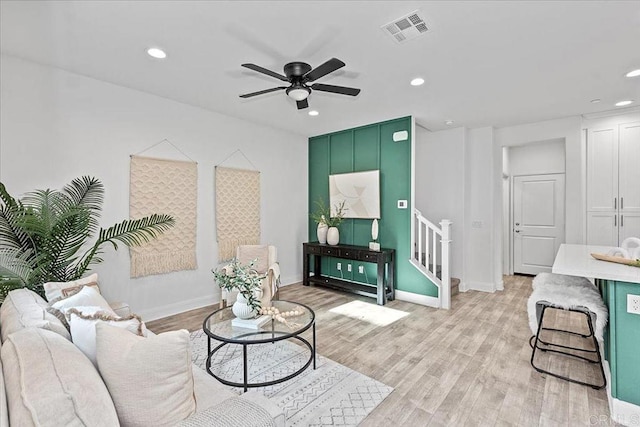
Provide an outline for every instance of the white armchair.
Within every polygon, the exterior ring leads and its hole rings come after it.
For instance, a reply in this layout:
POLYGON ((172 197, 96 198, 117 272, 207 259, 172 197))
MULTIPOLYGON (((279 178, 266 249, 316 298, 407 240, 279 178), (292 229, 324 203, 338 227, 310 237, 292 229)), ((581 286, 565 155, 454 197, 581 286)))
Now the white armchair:
MULTIPOLYGON (((277 250, 275 246, 269 245, 239 245, 236 251, 236 259, 242 264, 249 264, 251 261, 256 260, 254 267, 257 272, 266 276, 262 283, 263 294, 261 301, 263 306, 269 305, 270 301, 278 298, 278 288, 280 277, 280 272, 279 265, 277 261, 277 250)), ((237 296, 238 291, 227 291, 222 288, 220 307, 222 308, 234 302, 237 296)))

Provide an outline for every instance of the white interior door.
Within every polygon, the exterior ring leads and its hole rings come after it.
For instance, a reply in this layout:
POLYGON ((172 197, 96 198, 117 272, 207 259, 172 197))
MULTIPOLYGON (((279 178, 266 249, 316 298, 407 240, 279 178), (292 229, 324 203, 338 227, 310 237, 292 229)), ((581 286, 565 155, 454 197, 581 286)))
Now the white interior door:
POLYGON ((513 264, 515 273, 536 274, 543 272, 551 272, 551 268, 560 245, 565 241, 565 174, 548 174, 546 175, 531 175, 514 177, 513 194, 513 233, 513 264))

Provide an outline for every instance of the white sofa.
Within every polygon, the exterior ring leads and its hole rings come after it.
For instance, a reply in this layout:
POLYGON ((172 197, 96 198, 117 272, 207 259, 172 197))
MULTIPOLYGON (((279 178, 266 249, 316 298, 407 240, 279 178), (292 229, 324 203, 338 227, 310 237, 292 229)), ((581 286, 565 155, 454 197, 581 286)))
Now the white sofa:
MULTIPOLYGON (((71 342, 69 333, 61 321, 46 310, 48 303, 34 292, 25 289, 11 291, 0 308, 0 427, 17 426, 113 426, 119 424, 113 401, 98 371, 87 357, 71 342)), ((281 409, 254 390, 238 396, 202 370, 193 365, 194 391, 197 411, 179 425, 189 426, 222 425, 237 426, 285 426, 285 419, 281 409)))

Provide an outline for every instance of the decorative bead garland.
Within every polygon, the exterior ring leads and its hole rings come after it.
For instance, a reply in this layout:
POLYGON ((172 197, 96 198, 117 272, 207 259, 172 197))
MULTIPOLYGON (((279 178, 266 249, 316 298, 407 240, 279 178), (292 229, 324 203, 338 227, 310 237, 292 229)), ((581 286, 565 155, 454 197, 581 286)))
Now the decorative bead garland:
POLYGON ((300 307, 296 306, 293 310, 282 312, 276 307, 271 306, 269 307, 264 307, 260 308, 259 313, 261 315, 269 315, 272 319, 282 323, 292 329, 300 325, 296 323, 289 323, 286 318, 296 317, 300 316, 304 314, 304 310, 300 307))

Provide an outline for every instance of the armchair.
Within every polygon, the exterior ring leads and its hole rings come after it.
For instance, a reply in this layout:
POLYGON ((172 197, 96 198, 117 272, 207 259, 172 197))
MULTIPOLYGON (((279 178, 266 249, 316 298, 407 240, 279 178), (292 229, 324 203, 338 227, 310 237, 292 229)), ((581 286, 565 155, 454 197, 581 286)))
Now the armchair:
MULTIPOLYGON (((254 267, 258 273, 267 275, 263 280, 262 285, 263 295, 261 299, 262 305, 268 305, 271 300, 278 297, 278 287, 280 280, 280 270, 277 261, 277 250, 275 246, 269 245, 239 245, 236 251, 236 259, 242 264, 247 264, 256 259, 254 267)), ((220 309, 234 302, 237 296, 237 291, 227 291, 222 288, 221 293, 220 309)))

